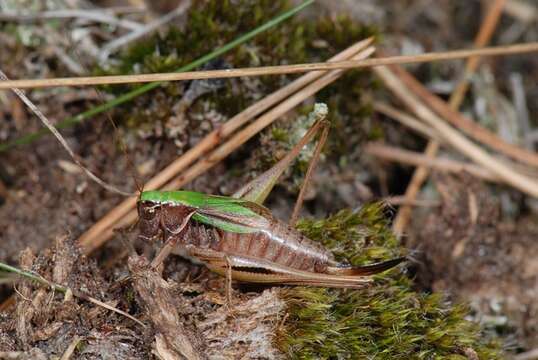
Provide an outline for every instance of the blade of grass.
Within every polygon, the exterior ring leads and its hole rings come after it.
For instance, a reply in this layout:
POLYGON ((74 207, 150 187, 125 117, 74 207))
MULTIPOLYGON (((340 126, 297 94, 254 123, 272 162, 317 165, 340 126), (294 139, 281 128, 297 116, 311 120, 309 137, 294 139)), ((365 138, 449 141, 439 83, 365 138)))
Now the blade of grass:
POLYGON ((97 305, 117 313, 130 319, 142 326, 145 327, 144 323, 127 313, 81 292, 68 288, 47 280, 44 278, 32 272, 23 270, 9 265, 2 262, 0 262, 0 270, 9 273, 13 273, 27 279, 35 282, 54 291, 60 292, 64 294, 71 292, 75 296, 83 300, 91 302, 97 305))
MULTIPOLYGON (((286 20, 314 2, 314 0, 306 0, 301 4, 285 12, 253 30, 241 36, 221 47, 176 70, 176 72, 183 72, 192 70, 221 55, 244 43, 252 38, 286 20)), ((139 87, 106 103, 90 109, 75 116, 68 118, 55 125, 57 129, 61 129, 69 127, 113 108, 119 105, 130 101, 139 96, 160 86, 164 82, 153 82, 139 87)), ((12 147, 22 145, 28 144, 45 135, 50 133, 47 128, 0 145, 0 152, 4 152, 12 147)))
POLYGON ((68 289, 65 287, 52 283, 38 275, 34 274, 34 273, 17 268, 4 263, 0 262, 0 270, 9 273, 13 273, 33 281, 39 283, 39 284, 52 289, 52 290, 57 291, 62 293, 66 293, 68 289))

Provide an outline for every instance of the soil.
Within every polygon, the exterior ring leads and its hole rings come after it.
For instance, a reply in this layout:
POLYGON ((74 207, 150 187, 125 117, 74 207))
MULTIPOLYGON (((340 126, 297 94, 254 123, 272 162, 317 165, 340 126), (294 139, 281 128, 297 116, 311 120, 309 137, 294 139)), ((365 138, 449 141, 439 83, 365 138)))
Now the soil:
MULTIPOLYGON (((441 205, 433 209, 415 213, 412 229, 407 240, 409 246, 418 249, 417 257, 418 263, 417 277, 422 286, 437 292, 446 292, 458 298, 467 300, 474 311, 476 319, 491 328, 503 333, 510 333, 518 339, 510 339, 509 347, 535 348, 538 344, 536 336, 538 329, 538 310, 535 299, 538 294, 538 246, 535 240, 538 235, 538 227, 535 218, 528 216, 520 216, 515 222, 502 217, 500 201, 491 197, 489 188, 472 178, 463 176, 453 177, 439 175, 434 177, 434 185, 441 197, 441 205)), ((511 194, 517 199, 518 194, 511 194)))

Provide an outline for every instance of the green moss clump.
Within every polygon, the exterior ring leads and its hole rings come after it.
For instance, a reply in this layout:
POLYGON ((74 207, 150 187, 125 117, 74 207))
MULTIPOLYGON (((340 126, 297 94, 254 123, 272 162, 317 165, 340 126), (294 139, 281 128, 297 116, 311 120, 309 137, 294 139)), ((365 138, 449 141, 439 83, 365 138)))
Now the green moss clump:
MULTIPOLYGON (((288 1, 254 0, 206 0, 195 2, 186 17, 185 30, 172 27, 164 34, 156 34, 136 43, 121 54, 114 66, 94 70, 98 74, 122 74, 172 71, 217 48, 278 15, 290 7, 288 1)), ((356 42, 369 36, 377 36, 376 28, 360 25, 344 16, 334 18, 321 15, 318 19, 303 19, 295 17, 264 33, 223 56, 223 60, 235 68, 242 67, 323 61, 356 42)), ((368 98, 363 97, 374 85, 369 71, 348 71, 342 79, 320 91, 316 96, 317 102, 325 102, 331 110, 329 117, 333 127, 330 135, 328 148, 338 156, 347 156, 355 151, 359 142, 370 136, 370 124, 363 120, 372 113, 368 98)), ((187 110, 191 114, 207 113, 213 110, 227 117, 233 116, 257 100, 283 86, 297 76, 283 75, 227 80, 225 87, 213 93, 204 95, 187 110)), ((172 108, 185 91, 186 82, 173 82, 136 99, 134 104, 123 108, 117 122, 137 130, 159 136, 160 132, 152 129, 156 124, 165 123, 174 115, 172 108)), ((107 87, 107 91, 121 93, 136 85, 107 87)), ((189 122, 185 129, 196 129, 199 124, 188 116, 185 121, 189 122)), ((286 131, 288 124, 281 122, 277 125, 286 131)), ((259 167, 265 169, 268 163, 262 160, 259 167)))
MULTIPOLYGON (((284 296, 289 305, 288 310, 289 316, 278 338, 278 347, 295 359, 467 359, 466 352, 473 351, 482 359, 495 359, 501 357, 498 345, 483 336, 477 324, 464 320, 469 310, 461 304, 452 305, 439 294, 424 294, 415 292, 412 288, 412 281, 396 269, 378 276, 372 286, 359 290, 347 290, 300 287, 285 289, 284 296)), ((312 239, 320 241, 339 257, 348 259, 356 265, 375 260, 388 259, 400 254, 402 250, 389 229, 382 213, 383 207, 378 204, 372 204, 355 213, 348 210, 342 211, 324 220, 304 220, 299 225, 299 229, 312 239)))

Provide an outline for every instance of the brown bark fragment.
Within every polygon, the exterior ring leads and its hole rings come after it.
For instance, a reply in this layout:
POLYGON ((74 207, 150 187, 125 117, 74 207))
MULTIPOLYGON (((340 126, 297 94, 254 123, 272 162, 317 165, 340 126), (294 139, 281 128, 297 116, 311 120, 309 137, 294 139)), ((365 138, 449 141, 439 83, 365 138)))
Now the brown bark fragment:
MULTIPOLYGON (((21 282, 17 288, 16 324, 16 331, 20 345, 27 350, 28 347, 30 335, 32 331, 32 327, 30 323, 33 316, 33 311, 30 298, 32 294, 32 285, 28 282, 21 282)), ((30 248, 27 248, 21 252, 20 261, 20 267, 24 270, 31 270, 35 257, 30 248)))
POLYGON ((165 341, 168 349, 176 353, 178 358, 195 359, 207 359, 203 351, 203 344, 201 338, 195 334, 194 329, 186 329, 183 325, 176 308, 180 299, 173 299, 168 283, 155 271, 150 267, 148 262, 144 257, 136 256, 129 257, 129 266, 133 279, 133 285, 140 297, 144 306, 148 313, 155 327, 157 339, 165 341), (163 338, 158 338, 160 334, 163 338))
POLYGON ((52 277, 52 281, 57 284, 66 285, 69 275, 72 271, 74 263, 78 256, 72 244, 68 242, 68 235, 64 235, 56 237, 55 242, 54 265, 52 277))

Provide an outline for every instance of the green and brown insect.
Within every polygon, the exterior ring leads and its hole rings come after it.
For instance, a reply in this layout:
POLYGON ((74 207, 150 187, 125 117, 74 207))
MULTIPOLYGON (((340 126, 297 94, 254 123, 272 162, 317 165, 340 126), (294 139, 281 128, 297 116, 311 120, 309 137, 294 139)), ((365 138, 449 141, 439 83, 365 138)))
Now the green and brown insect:
MULTIPOLYGON (((209 268, 217 273, 227 275, 236 280, 248 282, 350 288, 360 287, 371 280, 369 276, 391 268, 404 261, 403 257, 383 262, 357 267, 336 261, 331 253, 320 244, 308 239, 293 227, 277 219, 262 204, 282 172, 298 154, 304 144, 301 140, 289 154, 272 168, 245 186, 231 197, 218 196, 189 191, 141 191, 138 203, 140 238, 147 240, 162 238, 166 244, 152 264, 157 265, 175 248, 180 254, 200 260, 209 268)), ((316 104, 315 114, 320 118, 303 139, 324 127, 323 118, 327 112, 325 104, 316 104)), ((318 144, 317 151, 323 144, 323 135, 318 144)))

